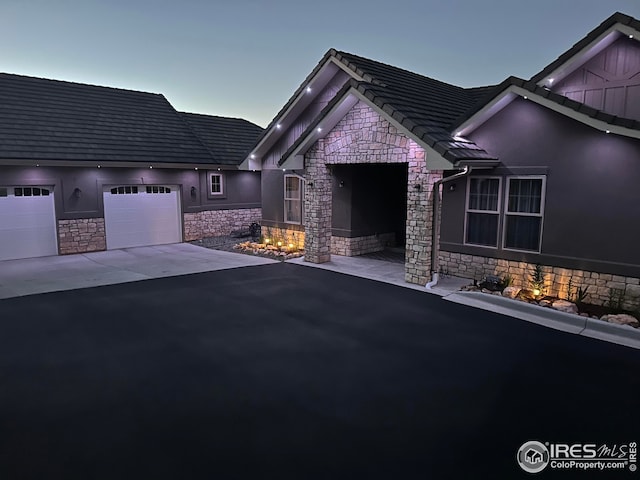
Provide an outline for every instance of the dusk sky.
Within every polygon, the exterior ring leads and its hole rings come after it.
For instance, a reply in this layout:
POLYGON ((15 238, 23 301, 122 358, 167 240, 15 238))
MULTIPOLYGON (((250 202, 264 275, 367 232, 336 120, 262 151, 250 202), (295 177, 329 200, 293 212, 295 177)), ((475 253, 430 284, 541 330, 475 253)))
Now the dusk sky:
POLYGON ((529 78, 617 10, 640 19, 640 0, 539 0, 533 3, 514 0, 400 0, 388 1, 198 0, 165 1, 139 0, 0 0, 0 71, 19 74, 160 93, 178 110, 244 118, 265 127, 330 47, 347 51, 464 87, 497 83, 510 75, 529 78))

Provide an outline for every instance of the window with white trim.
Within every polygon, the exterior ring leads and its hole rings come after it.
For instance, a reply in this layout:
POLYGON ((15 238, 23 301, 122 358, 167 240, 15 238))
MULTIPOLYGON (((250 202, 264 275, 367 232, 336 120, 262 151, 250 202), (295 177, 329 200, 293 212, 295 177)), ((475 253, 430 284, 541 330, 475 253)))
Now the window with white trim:
POLYGON ((211 195, 223 195, 224 189, 223 174, 219 173, 209 173, 209 191, 211 195))
POLYGON ((465 243, 469 244, 494 247, 498 247, 498 233, 500 210, 500 201, 501 179, 498 177, 470 177, 468 184, 465 227, 465 243))
POLYGON ((296 175, 284 175, 284 221, 287 223, 301 224, 303 220, 303 198, 304 179, 296 175))
POLYGON ((540 252, 543 217, 545 184, 544 177, 507 177, 507 193, 505 205, 505 214, 503 248, 509 249, 540 252))

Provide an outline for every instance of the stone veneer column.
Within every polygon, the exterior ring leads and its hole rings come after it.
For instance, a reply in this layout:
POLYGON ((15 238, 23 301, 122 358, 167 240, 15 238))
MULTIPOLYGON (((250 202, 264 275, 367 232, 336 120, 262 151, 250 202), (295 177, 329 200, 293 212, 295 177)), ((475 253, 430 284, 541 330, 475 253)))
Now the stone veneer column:
POLYGON ((429 171, 426 166, 425 159, 425 153, 421 148, 417 148, 409 163, 407 195, 406 253, 405 251, 405 281, 416 284, 425 284, 430 280, 433 218, 433 184, 442 178, 442 171, 429 171))
POLYGON ((321 138, 305 156, 306 166, 306 178, 307 186, 305 190, 305 217, 304 221, 305 231, 305 261, 313 263, 322 263, 330 261, 332 213, 332 201, 331 174, 324 161, 324 142, 321 138))
POLYGON ((364 102, 358 102, 323 139, 318 140, 305 156, 305 173, 307 184, 305 196, 305 260, 314 263, 322 263, 330 260, 332 211, 331 166, 340 164, 403 163, 408 165, 405 281, 423 285, 430 280, 432 235, 432 194, 433 184, 442 177, 442 172, 427 170, 425 151, 364 102))

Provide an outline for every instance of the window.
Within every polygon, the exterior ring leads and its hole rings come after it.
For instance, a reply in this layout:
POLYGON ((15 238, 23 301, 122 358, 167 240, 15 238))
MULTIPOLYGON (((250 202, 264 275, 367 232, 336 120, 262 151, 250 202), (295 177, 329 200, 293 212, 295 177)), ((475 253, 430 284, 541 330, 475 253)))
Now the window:
MULTIPOLYGON (((138 187, 136 186, 119 186, 121 187, 116 187, 111 189, 110 192, 115 195, 118 194, 137 194, 138 192, 138 187)), ((149 188, 148 186, 147 189, 149 188)))
POLYGON ((304 179, 295 175, 284 175, 284 220, 288 223, 292 223, 301 224, 303 217, 303 185, 304 179))
POLYGON ((500 178, 486 177, 470 177, 468 184, 468 192, 467 199, 465 243, 486 246, 497 247, 498 241, 499 210, 500 188, 501 185, 500 178))
POLYGON ((147 186, 146 188, 146 192, 147 194, 166 193, 171 193, 171 191, 170 187, 158 186, 147 186))
POLYGON ((505 221, 503 245, 505 249, 525 250, 540 252, 544 197, 544 177, 513 177, 508 178, 505 214, 505 221))
POLYGON ((223 179, 223 175, 220 173, 212 173, 209 175, 210 191, 210 195, 222 195, 224 192, 223 179))

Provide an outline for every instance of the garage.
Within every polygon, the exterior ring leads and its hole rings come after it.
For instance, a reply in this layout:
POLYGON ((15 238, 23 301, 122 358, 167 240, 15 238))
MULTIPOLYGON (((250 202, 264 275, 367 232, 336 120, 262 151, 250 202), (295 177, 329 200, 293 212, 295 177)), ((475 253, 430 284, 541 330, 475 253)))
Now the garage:
POLYGON ((53 190, 52 186, 11 186, 0 188, 0 260, 6 260, 44 256, 57 255, 57 242, 55 212, 53 190))
POLYGON ((178 186, 154 185, 121 185, 106 187, 103 192, 104 212, 107 249, 115 249, 162 244, 177 243, 182 241, 179 190, 178 186))

